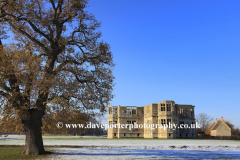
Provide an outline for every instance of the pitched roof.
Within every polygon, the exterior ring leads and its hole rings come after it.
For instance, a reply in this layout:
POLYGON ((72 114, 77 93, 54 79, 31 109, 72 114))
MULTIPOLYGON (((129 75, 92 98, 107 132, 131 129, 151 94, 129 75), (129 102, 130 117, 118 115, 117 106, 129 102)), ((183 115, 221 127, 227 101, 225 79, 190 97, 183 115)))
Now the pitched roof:
POLYGON ((211 130, 217 130, 217 129, 220 125, 222 123, 218 123, 216 124, 215 124, 211 130))

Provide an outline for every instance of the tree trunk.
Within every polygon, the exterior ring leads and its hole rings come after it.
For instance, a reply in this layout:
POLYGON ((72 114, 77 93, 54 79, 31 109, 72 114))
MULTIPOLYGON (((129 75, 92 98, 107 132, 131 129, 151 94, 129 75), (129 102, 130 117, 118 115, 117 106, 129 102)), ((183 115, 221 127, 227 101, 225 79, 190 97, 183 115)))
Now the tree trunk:
POLYGON ((44 154, 45 152, 43 144, 42 133, 41 126, 42 128, 42 116, 39 111, 35 110, 30 110, 27 120, 22 120, 22 124, 23 123, 26 136, 25 143, 25 147, 23 152, 21 153, 24 154, 31 155, 35 155, 44 154))

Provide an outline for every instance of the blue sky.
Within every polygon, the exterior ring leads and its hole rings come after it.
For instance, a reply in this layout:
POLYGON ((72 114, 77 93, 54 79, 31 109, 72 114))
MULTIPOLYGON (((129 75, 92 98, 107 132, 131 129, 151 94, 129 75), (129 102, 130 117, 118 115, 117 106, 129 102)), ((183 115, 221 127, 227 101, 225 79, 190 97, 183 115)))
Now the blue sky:
POLYGON ((240 1, 234 0, 229 1, 223 0, 173 0, 169 1, 163 0, 153 0, 149 1, 143 0, 90 0, 87 10, 91 13, 95 15, 96 19, 102 22, 101 31, 103 35, 102 39, 110 44, 116 65, 114 71, 116 85, 114 91, 115 98, 109 103, 113 105, 132 106, 143 106, 153 103, 157 103, 164 100, 173 100, 178 104, 190 104, 195 105, 195 116, 199 113, 204 112, 215 119, 222 116, 226 119, 231 121, 235 126, 240 127, 240 120, 239 116, 240 110, 240 27, 240 1))
MULTIPOLYGON (((102 39, 110 44, 116 65, 114 69, 115 81, 116 85, 114 91, 115 98, 109 103, 115 106, 119 105, 124 106, 144 106, 153 103, 157 103, 164 100, 173 100, 178 104, 190 104, 195 105, 195 115, 203 112, 214 118, 220 119, 221 116, 233 123, 235 126, 240 128, 240 30, 240 1, 236 0, 227 1, 223 0, 153 0, 149 1, 143 0, 90 0, 86 10, 95 15, 96 19, 102 22, 100 30, 103 34, 102 39)), ((106 119, 102 122, 106 123, 106 119)))

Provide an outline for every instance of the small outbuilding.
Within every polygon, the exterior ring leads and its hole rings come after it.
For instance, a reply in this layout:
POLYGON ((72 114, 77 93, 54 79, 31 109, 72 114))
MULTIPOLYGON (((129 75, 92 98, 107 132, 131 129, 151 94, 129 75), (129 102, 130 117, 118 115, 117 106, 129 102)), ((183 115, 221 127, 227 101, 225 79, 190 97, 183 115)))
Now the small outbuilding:
POLYGON ((227 136, 231 136, 231 129, 224 121, 222 116, 221 118, 221 122, 218 122, 217 118, 215 123, 216 124, 212 127, 210 131, 212 137, 213 136, 225 136, 223 137, 227 136))

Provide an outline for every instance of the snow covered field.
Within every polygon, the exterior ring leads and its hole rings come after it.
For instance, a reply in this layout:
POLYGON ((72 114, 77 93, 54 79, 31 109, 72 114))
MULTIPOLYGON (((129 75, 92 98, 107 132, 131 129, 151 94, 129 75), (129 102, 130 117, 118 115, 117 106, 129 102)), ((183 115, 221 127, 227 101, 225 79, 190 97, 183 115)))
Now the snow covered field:
MULTIPOLYGON (((83 138, 75 136, 43 136, 45 146, 57 146, 52 149, 55 155, 52 155, 52 159, 240 159, 240 141, 228 140, 211 140, 189 139, 181 140, 147 139, 125 139, 83 138), (74 147, 74 148, 67 147, 69 146, 74 147)), ((23 138, 19 139, 4 140, 5 138, 0 138, 0 145, 24 145, 25 141, 23 136, 9 136, 8 138, 23 138)))
POLYGON ((82 149, 84 148, 79 149, 73 148, 75 149, 64 148, 58 149, 60 150, 55 151, 55 155, 52 156, 52 159, 59 159, 63 160, 68 159, 101 159, 106 159, 110 160, 119 159, 240 159, 240 153, 237 151, 209 151, 187 150, 169 150, 147 149, 82 149))

